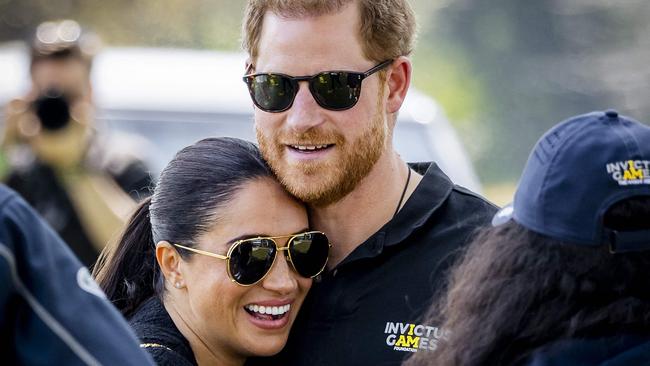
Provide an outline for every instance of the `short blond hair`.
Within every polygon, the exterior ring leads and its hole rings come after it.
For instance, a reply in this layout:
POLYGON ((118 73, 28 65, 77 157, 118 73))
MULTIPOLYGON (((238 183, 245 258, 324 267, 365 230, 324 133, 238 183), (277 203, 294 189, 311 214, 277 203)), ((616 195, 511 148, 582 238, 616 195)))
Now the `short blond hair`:
POLYGON ((290 18, 301 18, 311 16, 318 16, 337 12, 350 3, 356 2, 360 8, 361 26, 359 30, 363 44, 363 52, 367 59, 378 62, 403 56, 408 56, 412 51, 415 38, 416 26, 414 14, 407 0, 249 0, 246 7, 243 24, 242 46, 254 62, 258 54, 264 15, 269 11, 283 17, 290 18))

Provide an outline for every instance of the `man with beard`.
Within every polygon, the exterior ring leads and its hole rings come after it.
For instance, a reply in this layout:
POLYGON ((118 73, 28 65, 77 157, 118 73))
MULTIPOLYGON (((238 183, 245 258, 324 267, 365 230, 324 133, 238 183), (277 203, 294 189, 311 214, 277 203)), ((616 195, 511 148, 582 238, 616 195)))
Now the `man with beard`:
POLYGON ((260 149, 285 188, 309 205, 311 226, 327 233, 332 245, 330 261, 326 272, 316 280, 295 324, 287 348, 270 364, 321 365, 350 365, 399 364, 409 353, 432 351, 445 334, 436 324, 422 324, 418 321, 443 283, 450 263, 475 229, 488 223, 496 208, 473 193, 454 185, 434 163, 406 164, 393 148, 392 135, 398 113, 410 84, 411 64, 407 56, 411 53, 415 29, 414 15, 406 0, 249 0, 244 21, 244 47, 249 53, 245 80, 255 105, 255 126, 260 149))

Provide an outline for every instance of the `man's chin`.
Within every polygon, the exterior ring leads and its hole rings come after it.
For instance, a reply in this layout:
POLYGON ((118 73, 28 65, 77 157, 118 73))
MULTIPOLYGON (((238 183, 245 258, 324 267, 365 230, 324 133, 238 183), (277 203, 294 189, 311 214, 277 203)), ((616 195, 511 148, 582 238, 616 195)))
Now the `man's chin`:
POLYGON ((291 194, 298 199, 311 207, 321 208, 326 207, 340 200, 340 198, 334 198, 332 194, 328 192, 319 192, 300 190, 293 191, 289 190, 291 194))
MULTIPOLYGON (((280 177, 280 181, 283 187, 291 194, 303 202, 312 205, 322 205, 327 199, 329 189, 331 178, 318 173, 318 171, 309 169, 285 169, 275 172, 276 176, 280 177)), ((327 172, 327 170, 320 170, 320 172, 327 172)))
MULTIPOLYGON (((298 173, 295 174, 284 172, 283 175, 277 175, 285 178, 281 179, 281 183, 289 193, 303 202, 313 207, 326 207, 341 200, 354 189, 354 183, 352 184, 340 176, 319 174, 314 173, 310 175, 298 173)), ((327 170, 324 172, 333 172, 327 170)))

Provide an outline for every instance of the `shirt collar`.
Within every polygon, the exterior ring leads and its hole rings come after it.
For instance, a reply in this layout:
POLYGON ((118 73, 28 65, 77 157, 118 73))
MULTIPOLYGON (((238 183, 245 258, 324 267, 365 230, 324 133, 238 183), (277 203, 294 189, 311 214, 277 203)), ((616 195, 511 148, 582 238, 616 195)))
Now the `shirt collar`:
POLYGON ((410 163, 409 167, 418 173, 423 175, 423 178, 405 204, 395 217, 390 221, 379 231, 385 231, 385 240, 384 245, 389 246, 397 244, 403 241, 414 231, 423 225, 431 216, 446 200, 450 194, 453 188, 453 183, 435 163, 428 162, 426 163, 410 163))
POLYGON ((418 173, 423 175, 423 178, 397 215, 387 223, 377 232, 360 245, 336 267, 339 267, 347 263, 361 259, 374 257, 380 254, 385 246, 391 246, 401 243, 414 231, 425 224, 435 211, 440 208, 450 194, 454 185, 436 164, 431 162, 409 163, 409 167, 418 173))

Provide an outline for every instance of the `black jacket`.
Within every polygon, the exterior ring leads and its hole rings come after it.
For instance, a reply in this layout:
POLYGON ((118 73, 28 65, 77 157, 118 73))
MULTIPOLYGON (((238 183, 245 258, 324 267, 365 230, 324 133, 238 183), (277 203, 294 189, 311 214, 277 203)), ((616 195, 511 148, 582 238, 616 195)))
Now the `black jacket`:
MULTIPOLYGON (((99 253, 92 243, 70 198, 76 192, 67 192, 59 178, 51 167, 37 160, 26 165, 18 167, 10 173, 7 179, 7 185, 18 192, 48 223, 70 247, 78 258, 88 267, 92 266, 97 258, 99 253)), ((136 201, 149 195, 149 189, 153 184, 145 166, 142 162, 135 160, 127 163, 123 163, 124 167, 118 171, 107 171, 103 172, 109 177, 136 201)))
POLYGON ((180 332, 175 325, 160 300, 156 297, 152 297, 141 305, 132 316, 129 322, 141 342, 140 347, 146 349, 150 354, 158 365, 165 366, 195 366, 197 365, 189 343, 180 332))

